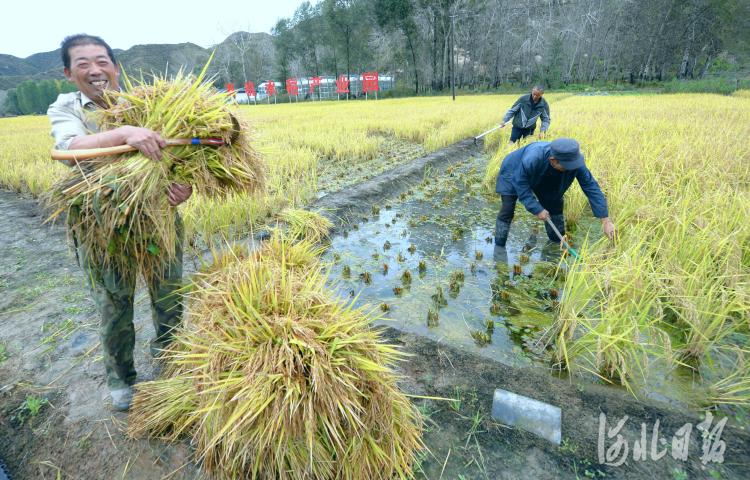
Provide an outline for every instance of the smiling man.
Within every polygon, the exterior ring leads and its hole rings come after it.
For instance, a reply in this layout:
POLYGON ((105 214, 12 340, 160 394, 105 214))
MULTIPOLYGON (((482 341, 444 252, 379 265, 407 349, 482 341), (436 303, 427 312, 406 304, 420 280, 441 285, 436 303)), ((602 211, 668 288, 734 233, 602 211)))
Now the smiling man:
MULTIPOLYGON (((48 110, 56 149, 64 150, 97 148, 128 144, 136 148, 145 156, 155 161, 161 161, 161 149, 167 145, 159 133, 145 128, 125 126, 100 133, 93 113, 98 109, 107 107, 103 94, 108 90, 119 90, 119 70, 112 49, 99 37, 79 33, 63 40, 61 51, 65 77, 79 87, 77 92, 61 94, 48 110)), ((103 262, 76 240, 82 229, 76 207, 71 207, 68 217, 68 225, 75 244, 79 261, 87 276, 100 317, 100 334, 107 382, 114 409, 121 411, 127 410, 131 402, 136 375, 133 358, 135 331, 133 323, 133 301, 136 279, 125 275, 114 266, 103 262)), ((164 258, 163 275, 145 279, 151 299, 152 315, 156 336, 151 346, 151 352, 155 355, 169 343, 172 329, 180 322, 182 307, 177 292, 182 282, 182 222, 175 210, 175 222, 178 233, 174 258, 164 258)), ((170 204, 175 207, 189 198, 193 189, 188 185, 172 184, 166 193, 170 204)))
POLYGON ((545 223, 545 227, 549 240, 555 242, 560 241, 555 232, 546 222, 550 219, 563 236, 566 232, 563 211, 564 195, 575 179, 588 199, 594 216, 601 220, 604 234, 612 239, 614 235, 614 225, 609 217, 607 203, 598 183, 586 166, 577 141, 570 138, 562 138, 549 142, 536 142, 510 153, 504 158, 496 182, 496 192, 501 195, 502 205, 496 220, 495 235, 495 245, 505 247, 517 201, 520 200, 527 210, 545 223))

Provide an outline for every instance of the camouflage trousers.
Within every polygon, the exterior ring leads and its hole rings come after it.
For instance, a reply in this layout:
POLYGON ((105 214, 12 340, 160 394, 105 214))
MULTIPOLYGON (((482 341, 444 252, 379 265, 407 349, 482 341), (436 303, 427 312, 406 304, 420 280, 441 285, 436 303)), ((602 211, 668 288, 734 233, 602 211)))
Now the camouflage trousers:
MULTIPOLYGON (((76 251, 80 265, 86 274, 100 318, 100 337, 106 374, 107 384, 110 389, 119 389, 134 384, 136 377, 133 355, 135 343, 134 312, 133 305, 137 276, 133 275, 125 275, 114 265, 102 265, 100 259, 94 258, 85 247, 76 242, 76 251)), ((152 342, 152 347, 159 348, 165 347, 171 339, 171 331, 180 323, 183 309, 180 295, 176 292, 182 285, 182 265, 184 230, 181 218, 176 214, 177 238, 174 257, 166 260, 162 273, 144 279, 149 291, 153 324, 155 331, 155 338, 152 342)))

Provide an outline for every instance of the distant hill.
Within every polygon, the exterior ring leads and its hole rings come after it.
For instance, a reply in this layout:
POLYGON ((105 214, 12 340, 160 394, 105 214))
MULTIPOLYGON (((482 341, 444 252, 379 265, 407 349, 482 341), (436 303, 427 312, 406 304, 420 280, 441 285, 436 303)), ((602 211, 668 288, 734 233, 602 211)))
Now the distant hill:
MULTIPOLYGON (((266 33, 235 32, 221 43, 211 48, 203 48, 193 43, 136 45, 126 50, 114 50, 116 58, 128 74, 138 77, 141 72, 148 74, 153 72, 175 74, 180 68, 193 72, 203 67, 215 48, 216 52, 209 73, 216 76, 217 83, 233 81, 240 82, 242 78, 234 78, 246 74, 252 79, 268 77, 273 69, 274 48, 271 36, 266 33), (242 58, 241 53, 244 49, 245 61, 244 74, 242 73, 242 58)), ((63 69, 59 49, 53 51, 37 53, 23 59, 10 55, 0 54, 0 90, 8 90, 28 79, 38 80, 63 78, 63 69)))

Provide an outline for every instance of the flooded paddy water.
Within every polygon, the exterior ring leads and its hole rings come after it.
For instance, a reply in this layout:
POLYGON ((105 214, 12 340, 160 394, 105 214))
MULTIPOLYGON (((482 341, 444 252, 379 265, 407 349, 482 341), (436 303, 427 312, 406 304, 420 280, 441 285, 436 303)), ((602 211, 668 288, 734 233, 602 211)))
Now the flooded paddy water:
POLYGON ((555 272, 559 251, 556 245, 547 245, 546 236, 535 219, 520 212, 513 226, 507 249, 494 246, 494 222, 499 206, 499 197, 482 195, 480 188, 486 157, 476 154, 442 171, 425 175, 422 182, 395 200, 373 205, 369 216, 332 239, 326 258, 334 263, 330 281, 343 297, 356 297, 356 303, 377 305, 381 310, 382 324, 423 336, 512 365, 528 364, 536 356, 525 346, 541 329, 551 324, 563 272, 555 272))
MULTIPOLYGON (((381 319, 376 323, 421 336, 512 366, 534 366, 547 370, 551 368, 542 333, 552 325, 563 288, 567 262, 559 262, 563 253, 558 244, 549 241, 541 222, 527 212, 519 201, 506 248, 494 246, 494 222, 501 203, 499 196, 481 191, 481 183, 488 157, 475 151, 446 167, 426 170, 421 179, 400 193, 372 203, 366 213, 353 216, 332 239, 325 257, 332 265, 330 284, 343 298, 354 298, 357 305, 377 306, 381 319)), ((669 371, 654 362, 644 378, 632 381, 640 395, 679 406, 695 405, 699 396, 693 387, 694 372, 686 368, 669 371)), ((596 219, 584 218, 569 231, 573 246, 596 240, 603 235, 596 219)), ((588 380, 598 382, 592 374, 588 380)))
MULTIPOLYGON (((558 245, 548 241, 543 225, 519 204, 506 248, 494 247, 494 223, 500 204, 499 196, 481 192, 481 181, 488 158, 478 150, 468 147, 449 162, 425 169, 405 182, 387 178, 384 186, 371 186, 382 195, 355 193, 351 212, 337 203, 338 228, 324 257, 331 262, 330 284, 344 298, 353 299, 356 305, 370 305, 381 316, 376 324, 387 327, 387 340, 400 346, 410 355, 404 365, 405 387, 408 392, 452 400, 416 400, 428 420, 424 439, 429 449, 420 467, 425 478, 682 478, 745 478, 748 441, 747 433, 734 428, 727 452, 734 460, 726 465, 702 465, 697 452, 688 461, 646 459, 628 462, 616 468, 599 461, 600 440, 610 446, 613 438, 601 436, 600 413, 616 419, 631 419, 621 430, 624 439, 640 439, 643 426, 657 424, 666 443, 684 424, 700 422, 699 411, 689 410, 692 376, 683 371, 662 371, 656 364, 639 386, 640 400, 618 386, 605 386, 595 378, 562 378, 553 370, 540 340, 545 329, 552 325, 564 282, 566 262, 559 262, 562 253, 558 245), (555 446, 524 432, 495 423, 489 414, 494 388, 503 388, 562 408, 563 445, 555 446)), ((573 246, 602 235, 594 218, 580 221, 571 232, 573 246)), ((688 440, 693 452, 701 451, 699 437, 688 440)))

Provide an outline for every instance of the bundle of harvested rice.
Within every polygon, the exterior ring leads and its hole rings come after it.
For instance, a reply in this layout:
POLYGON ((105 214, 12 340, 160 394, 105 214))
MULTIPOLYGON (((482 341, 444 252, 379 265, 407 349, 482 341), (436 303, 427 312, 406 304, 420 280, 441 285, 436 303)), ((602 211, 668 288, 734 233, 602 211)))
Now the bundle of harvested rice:
POLYGON ((212 196, 221 196, 232 191, 254 192, 263 186, 264 167, 259 156, 249 144, 248 126, 243 124, 227 110, 227 95, 216 91, 204 78, 205 69, 196 77, 179 73, 172 79, 155 77, 151 85, 142 80, 136 83, 123 74, 126 90, 108 92, 105 97, 109 107, 96 112, 102 132, 126 125, 150 128, 166 138, 220 137, 227 144, 223 146, 177 146, 163 149, 161 161, 154 161, 137 152, 77 162, 67 176, 55 185, 49 199, 53 211, 50 220, 67 211, 76 241, 83 244, 104 264, 116 263, 123 273, 139 269, 147 275, 165 263, 164 257, 174 257, 177 231, 174 220, 174 208, 168 203, 167 190, 172 183, 191 184, 196 193, 212 196))
POLYGON ((325 288, 325 270, 312 243, 305 241, 293 245, 277 238, 266 243, 258 252, 242 255, 236 249, 217 261, 223 267, 199 274, 189 295, 191 312, 165 356, 164 379, 138 384, 129 422, 131 436, 147 435, 173 440, 184 434, 190 435, 205 468, 217 478, 288 479, 386 479, 411 477, 415 455, 422 447, 420 414, 396 385, 397 377, 390 367, 401 355, 393 347, 383 344, 379 334, 370 328, 372 314, 344 303, 325 288))
POLYGON ((333 228, 333 223, 319 212, 300 209, 286 208, 279 214, 279 218, 285 225, 285 235, 292 240, 301 240, 305 239, 315 243, 328 239, 333 228))

